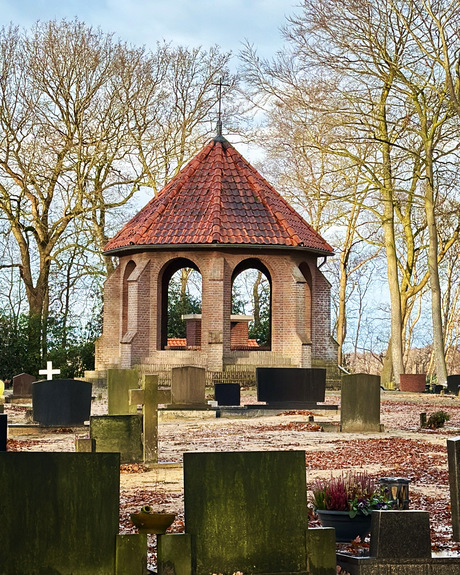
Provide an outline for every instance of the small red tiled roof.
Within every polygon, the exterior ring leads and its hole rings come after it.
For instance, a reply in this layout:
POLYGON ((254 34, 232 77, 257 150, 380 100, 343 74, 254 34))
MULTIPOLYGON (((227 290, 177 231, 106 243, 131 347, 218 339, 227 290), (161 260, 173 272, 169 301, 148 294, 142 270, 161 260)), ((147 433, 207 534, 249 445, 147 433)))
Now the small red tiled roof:
POLYGON ((332 254, 332 248, 233 147, 228 141, 221 137, 216 137, 169 182, 158 195, 154 198, 105 245, 104 251, 114 253, 135 247, 184 244, 213 245, 225 244, 272 245, 302 247, 325 254, 332 254))

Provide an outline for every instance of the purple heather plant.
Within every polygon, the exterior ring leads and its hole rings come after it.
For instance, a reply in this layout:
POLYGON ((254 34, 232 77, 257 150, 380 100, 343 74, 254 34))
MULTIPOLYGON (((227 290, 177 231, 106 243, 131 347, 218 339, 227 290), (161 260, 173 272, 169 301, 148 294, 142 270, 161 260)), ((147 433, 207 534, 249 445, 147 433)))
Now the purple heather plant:
POLYGON ((387 498, 388 493, 386 489, 378 484, 365 472, 349 472, 337 477, 332 477, 329 479, 316 479, 312 485, 310 501, 315 510, 325 510, 348 511, 351 518, 354 517, 359 513, 365 515, 369 515, 372 510, 385 509, 391 508, 387 498))

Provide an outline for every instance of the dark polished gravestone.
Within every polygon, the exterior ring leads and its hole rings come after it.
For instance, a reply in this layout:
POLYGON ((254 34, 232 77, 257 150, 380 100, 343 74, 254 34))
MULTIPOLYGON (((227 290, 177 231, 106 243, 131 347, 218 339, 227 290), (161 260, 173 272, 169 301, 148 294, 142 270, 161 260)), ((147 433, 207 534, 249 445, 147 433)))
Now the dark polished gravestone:
POLYGON ((240 406, 240 385, 237 383, 220 383, 214 385, 214 398, 217 402, 219 406, 240 406))
POLYGON ((85 381, 65 379, 58 379, 54 380, 45 380, 34 383, 32 387, 33 420, 44 426, 64 426, 81 425, 90 420, 92 384, 85 381))
POLYGON ((7 450, 7 414, 0 414, 0 451, 3 452, 7 450))
POLYGON ((265 402, 271 407, 311 407, 320 402, 324 402, 325 398, 326 376, 326 370, 318 368, 292 368, 260 367, 256 368, 257 396, 258 401, 265 402))
POLYGON ((456 374, 457 375, 451 375, 447 376, 447 392, 456 395, 458 395, 459 390, 460 386, 460 375, 456 374))
POLYGON ((36 377, 26 373, 22 373, 13 377, 13 397, 32 397, 32 384, 36 381, 36 377))

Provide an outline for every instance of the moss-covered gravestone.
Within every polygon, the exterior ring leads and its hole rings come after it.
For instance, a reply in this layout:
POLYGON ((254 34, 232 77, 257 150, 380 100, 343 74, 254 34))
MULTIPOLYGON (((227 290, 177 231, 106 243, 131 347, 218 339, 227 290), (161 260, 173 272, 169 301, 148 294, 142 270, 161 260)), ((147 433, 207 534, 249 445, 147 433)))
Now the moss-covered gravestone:
POLYGON ((118 525, 119 499, 119 454, 99 453, 68 453, 0 452, 0 484, 4 493, 9 494, 0 499, 0 572, 4 575, 26 574, 31 575, 114 575, 118 525))
POLYGON ((192 570, 197 575, 214 573, 231 574, 239 571, 245 573, 306 573, 306 534, 308 522, 307 516, 305 455, 303 451, 274 452, 184 453, 184 488, 186 532, 192 536, 192 570))
POLYGON ((380 422, 380 394, 381 388, 380 376, 365 374, 353 374, 342 377, 341 398, 341 431, 346 432, 377 432, 381 431, 380 422))
POLYGON ((107 369, 107 376, 108 415, 126 415, 135 414, 138 406, 129 404, 129 390, 139 388, 139 374, 137 370, 131 369, 107 369))
POLYGON ((116 452, 120 453, 120 460, 122 464, 131 463, 138 463, 143 461, 142 428, 142 416, 138 415, 110 415, 106 416, 91 416, 90 421, 90 437, 95 443, 96 452, 116 452))

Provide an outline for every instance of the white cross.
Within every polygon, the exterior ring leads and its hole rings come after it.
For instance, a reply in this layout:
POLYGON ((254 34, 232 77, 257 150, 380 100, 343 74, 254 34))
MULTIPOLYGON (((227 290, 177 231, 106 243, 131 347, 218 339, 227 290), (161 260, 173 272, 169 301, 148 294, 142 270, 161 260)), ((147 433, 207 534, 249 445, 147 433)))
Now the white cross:
POLYGON ((40 370, 39 369, 39 374, 42 375, 46 375, 46 376, 48 380, 52 380, 54 374, 60 374, 60 369, 53 369, 52 366, 52 361, 47 361, 47 365, 46 369, 40 370))

